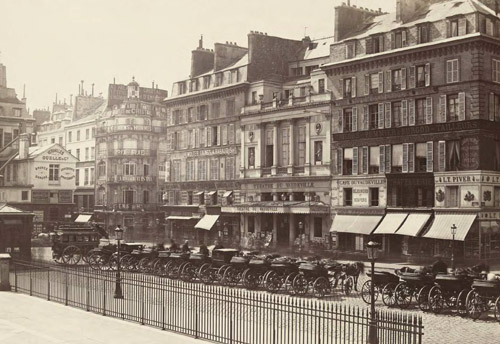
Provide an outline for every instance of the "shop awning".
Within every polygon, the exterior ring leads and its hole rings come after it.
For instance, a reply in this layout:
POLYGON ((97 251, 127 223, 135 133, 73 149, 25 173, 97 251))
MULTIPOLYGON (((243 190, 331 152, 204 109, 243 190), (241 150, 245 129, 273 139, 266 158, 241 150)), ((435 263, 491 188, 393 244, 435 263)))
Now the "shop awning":
POLYGON ((191 220, 196 218, 189 216, 179 216, 174 215, 166 217, 166 220, 191 220))
POLYGON ((215 194, 217 192, 215 191, 211 191, 206 194, 209 196, 211 196, 215 194))
POLYGON ((93 215, 80 214, 82 215, 80 215, 76 218, 74 222, 79 223, 85 223, 89 221, 92 216, 93 215))
POLYGON ((204 191, 199 191, 201 192, 196 192, 195 194, 196 196, 200 196, 200 195, 204 194, 204 191))
POLYGON ((382 221, 377 227, 373 234, 394 234, 401 226, 407 217, 409 213, 387 213, 382 221))
POLYGON ((231 196, 231 194, 234 192, 232 191, 226 191, 223 195, 224 198, 231 196))
POLYGON ((457 213, 448 213, 436 214, 433 222, 428 232, 423 235, 423 237, 428 238, 440 239, 447 240, 452 240, 451 226, 455 225, 457 229, 456 228, 455 240, 464 241, 473 223, 477 216, 477 214, 467 214, 461 213, 455 212, 457 213))
POLYGON ((373 231, 378 224, 382 218, 382 216, 354 215, 336 215, 334 218, 330 231, 330 232, 349 233, 368 235, 373 231))
POLYGON ((431 215, 430 213, 410 213, 403 224, 400 228, 395 234, 402 235, 417 237, 420 232, 428 221, 431 215))
POLYGON ((225 213, 270 213, 283 214, 287 213, 298 214, 329 214, 330 210, 329 206, 321 202, 291 201, 263 201, 261 202, 245 203, 226 207, 222 207, 221 211, 225 213))
POLYGON ((205 215, 195 226, 195 228, 203 229, 207 230, 211 230, 211 229, 219 218, 219 215, 205 215))

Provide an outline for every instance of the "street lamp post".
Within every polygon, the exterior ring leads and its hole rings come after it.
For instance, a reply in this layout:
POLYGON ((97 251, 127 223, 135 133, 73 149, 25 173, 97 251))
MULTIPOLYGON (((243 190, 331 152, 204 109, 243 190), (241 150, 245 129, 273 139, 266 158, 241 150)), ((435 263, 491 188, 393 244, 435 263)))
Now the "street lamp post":
POLYGON ((371 272, 372 280, 370 292, 370 317, 368 339, 368 344, 378 344, 377 329, 377 325, 375 309, 375 298, 374 296, 375 292, 373 280, 374 274, 375 265, 375 261, 378 257, 378 255, 380 244, 376 242, 370 241, 367 245, 367 252, 368 258, 371 263, 371 272))
POLYGON ((451 258, 451 268, 454 272, 455 269, 454 254, 454 245, 455 237, 457 229, 456 225, 454 223, 451 227, 452 241, 451 258))
POLYGON ((115 231, 117 242, 117 265, 116 278, 115 289, 114 298, 117 299, 123 299, 124 297, 122 291, 121 285, 120 266, 120 242, 123 238, 123 230, 119 225, 116 226, 115 231))

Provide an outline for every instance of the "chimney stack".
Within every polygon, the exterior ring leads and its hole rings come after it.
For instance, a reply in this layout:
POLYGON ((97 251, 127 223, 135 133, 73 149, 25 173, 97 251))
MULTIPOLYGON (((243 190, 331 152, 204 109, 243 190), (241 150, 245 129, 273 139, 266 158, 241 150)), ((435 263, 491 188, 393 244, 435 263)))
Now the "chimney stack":
POLYGON ((81 95, 84 95, 84 80, 81 80, 81 95))
POLYGON ((94 96, 94 83, 92 83, 92 93, 91 94, 93 98, 94 96))
MULTIPOLYGON (((335 14, 334 37, 335 41, 337 42, 347 38, 348 33, 351 32, 357 28, 369 18, 381 14, 374 11, 372 11, 366 8, 359 8, 350 5, 350 1, 348 1, 347 5, 344 3, 340 6, 335 7, 335 14)), ((415 0, 418 1, 423 1, 421 0, 415 0)))
POLYGON ((203 49, 203 36, 202 34, 199 40, 198 50, 199 49, 203 49))
POLYGON ((19 159, 27 159, 29 155, 29 151, 30 143, 29 134, 25 133, 24 133, 19 136, 19 159))

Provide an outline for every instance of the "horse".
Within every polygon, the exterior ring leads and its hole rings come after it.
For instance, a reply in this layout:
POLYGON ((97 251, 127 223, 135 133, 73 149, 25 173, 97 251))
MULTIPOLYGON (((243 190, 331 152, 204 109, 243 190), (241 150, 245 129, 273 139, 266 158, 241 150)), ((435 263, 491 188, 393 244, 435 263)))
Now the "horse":
POLYGON ((359 275, 364 271, 364 263, 359 261, 358 262, 341 264, 340 263, 333 267, 335 281, 333 287, 334 289, 338 284, 340 279, 343 284, 347 277, 352 276, 354 281, 354 291, 358 291, 357 287, 359 275))

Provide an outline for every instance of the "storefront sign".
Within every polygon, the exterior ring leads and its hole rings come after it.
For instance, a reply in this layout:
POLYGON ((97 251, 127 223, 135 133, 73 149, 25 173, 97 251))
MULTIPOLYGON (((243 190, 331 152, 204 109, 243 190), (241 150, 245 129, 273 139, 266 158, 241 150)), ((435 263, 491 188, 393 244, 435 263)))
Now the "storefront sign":
POLYGON ((234 147, 226 147, 224 148, 202 149, 203 150, 191 151, 187 152, 187 157, 202 157, 206 156, 223 155, 234 155, 237 153, 237 149, 234 147))
POLYGON ((435 184, 441 183, 448 184, 460 184, 483 183, 489 183, 500 184, 500 175, 489 175, 475 174, 473 175, 463 175, 435 176, 435 184))
POLYGON ((32 193, 32 203, 49 203, 49 191, 33 190, 32 193))
POLYGON ((368 206, 369 198, 369 189, 367 188, 354 188, 352 191, 353 202, 353 206, 368 206))
POLYGON ((212 182, 208 181, 206 182, 187 182, 167 183, 163 184, 166 190, 189 190, 193 191, 226 190, 239 190, 241 185, 240 182, 224 181, 212 182))
POLYGON ((43 222, 44 220, 44 211, 42 210, 34 210, 33 213, 34 213, 33 222, 43 222))
POLYGON ((39 166, 35 167, 35 178, 38 179, 47 179, 48 177, 48 167, 44 166, 39 166))
POLYGON ((149 155, 151 151, 150 150, 142 149, 117 149, 112 151, 113 154, 118 156, 123 155, 142 156, 144 156, 149 155))
POLYGON ((61 169, 61 172, 60 177, 63 179, 69 180, 75 178, 74 168, 69 167, 65 167, 61 169))
POLYGON ((59 203, 73 203, 73 194, 71 190, 62 190, 58 192, 58 196, 59 203))
POLYGON ((328 206, 310 206, 298 207, 276 206, 235 206, 231 207, 222 207, 221 210, 222 213, 264 213, 287 214, 327 214, 331 211, 328 206))
POLYGON ((115 175, 111 175, 113 176, 108 176, 108 181, 111 182, 154 182, 155 178, 151 176, 141 176, 115 175))
POLYGON ((330 189, 330 181, 320 181, 322 182, 314 181, 291 181, 289 182, 263 183, 253 183, 243 184, 242 186, 244 190, 262 190, 293 189, 308 189, 305 191, 312 191, 311 188, 320 189, 330 189))
POLYGON ((341 186, 346 186, 367 185, 384 185, 386 184, 386 180, 385 178, 373 179, 363 178, 360 178, 356 179, 352 179, 348 180, 342 179, 343 180, 338 180, 338 184, 341 186))
POLYGON ((44 155, 42 155, 41 159, 47 161, 67 161, 70 157, 67 155, 65 150, 58 148, 52 148, 47 151, 44 155))

